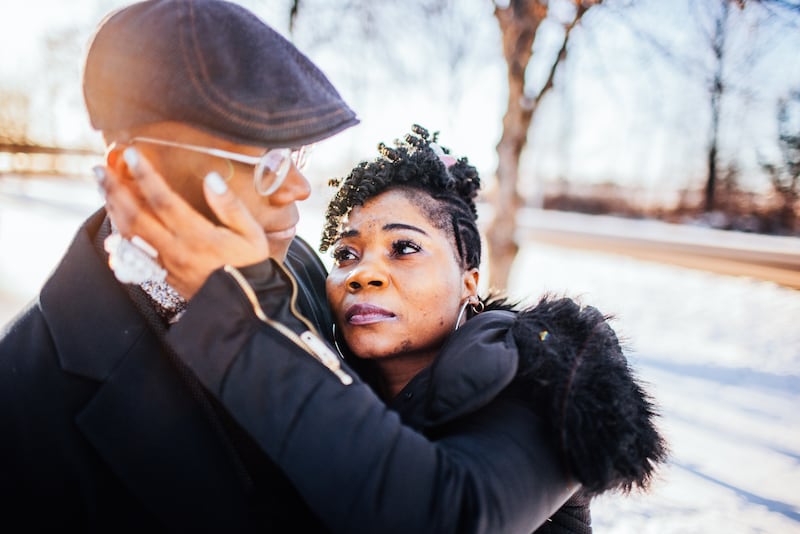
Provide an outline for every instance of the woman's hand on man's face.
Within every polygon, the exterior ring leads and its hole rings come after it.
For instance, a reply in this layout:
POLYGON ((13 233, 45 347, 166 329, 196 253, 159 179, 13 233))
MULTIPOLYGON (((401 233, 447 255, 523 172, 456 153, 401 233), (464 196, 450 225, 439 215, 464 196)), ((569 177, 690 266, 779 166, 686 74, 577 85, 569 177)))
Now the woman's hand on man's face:
POLYGON ((169 186, 164 179, 137 150, 129 146, 114 168, 107 166, 94 169, 106 198, 106 208, 119 232, 129 240, 137 236, 151 245, 158 253, 158 259, 168 273, 167 280, 183 297, 189 298, 196 293, 211 273, 224 265, 245 266, 265 260, 269 255, 269 245, 262 229, 218 174, 210 173, 204 181, 204 194, 209 205, 217 216, 227 226, 217 226, 200 214, 169 186))

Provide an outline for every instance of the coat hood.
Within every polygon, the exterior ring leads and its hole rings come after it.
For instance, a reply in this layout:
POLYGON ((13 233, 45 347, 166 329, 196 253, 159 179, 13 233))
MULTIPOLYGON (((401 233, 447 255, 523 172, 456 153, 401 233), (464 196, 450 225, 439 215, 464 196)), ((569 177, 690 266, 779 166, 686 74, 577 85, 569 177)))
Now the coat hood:
POLYGON ((658 415, 653 402, 629 365, 614 331, 608 324, 609 318, 593 307, 582 307, 570 298, 552 299, 546 296, 535 306, 518 310, 503 300, 487 302, 485 311, 469 320, 453 334, 432 366, 417 377, 427 390, 424 426, 436 426, 476 410, 504 391, 526 399, 532 409, 542 417, 569 473, 580 482, 588 495, 595 495, 611 489, 629 491, 635 487, 646 488, 657 466, 667 459, 667 445, 654 423, 658 415))

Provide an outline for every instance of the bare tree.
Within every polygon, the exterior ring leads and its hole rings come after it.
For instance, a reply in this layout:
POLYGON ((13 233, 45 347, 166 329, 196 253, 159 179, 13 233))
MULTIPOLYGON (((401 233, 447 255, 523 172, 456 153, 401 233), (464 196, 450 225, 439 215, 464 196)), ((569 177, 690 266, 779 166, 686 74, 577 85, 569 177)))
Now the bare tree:
MULTIPOLYGON (((489 285, 499 289, 505 288, 510 270, 518 249, 515 239, 517 209, 521 202, 518 190, 520 156, 526 145, 533 117, 543 98, 553 88, 556 72, 567 56, 567 45, 570 34, 580 21, 585 12, 602 0, 562 0, 559 5, 572 5, 572 18, 564 23, 563 41, 554 57, 543 56, 544 65, 548 65, 546 80, 540 88, 531 92, 526 76, 539 26, 548 16, 550 9, 547 0, 512 0, 506 5, 494 1, 494 15, 501 31, 503 54, 507 67, 508 97, 500 141, 497 145, 498 163, 496 174, 496 189, 491 197, 492 211, 497 214, 489 224, 486 237, 489 250, 489 285)), ((481 46, 474 40, 473 21, 460 16, 464 9, 458 9, 453 0, 418 0, 412 5, 406 2, 398 12, 402 14, 402 25, 392 21, 392 27, 380 26, 381 11, 397 9, 388 3, 359 0, 349 0, 337 8, 344 12, 358 12, 362 39, 375 43, 397 34, 400 39, 415 39, 408 32, 409 27, 416 27, 420 36, 415 40, 427 41, 435 37, 434 53, 427 60, 444 61, 450 71, 451 101, 455 101, 460 85, 457 81, 457 70, 464 57, 481 46)), ((335 35, 339 39, 346 38, 338 25, 325 31, 325 20, 315 7, 315 31, 326 41, 325 35, 335 35)), ((311 0, 292 0, 290 7, 290 27, 298 28, 299 13, 307 12, 311 0)), ((402 63, 394 59, 391 66, 397 75, 408 78, 408 71, 404 72, 402 63)))
MULTIPOLYGON (((638 0, 616 1, 586 0, 493 0, 493 13, 500 32, 508 92, 497 153, 496 186, 489 196, 494 216, 486 231, 490 286, 502 290, 506 288, 510 270, 519 249, 516 237, 518 208, 522 205, 520 159, 527 145, 533 144, 532 133, 537 110, 556 83, 563 63, 576 52, 570 45, 570 35, 578 28, 589 10, 601 4, 620 17, 635 4, 646 5, 638 0), (549 51, 540 52, 536 45, 540 27, 544 20, 556 21, 564 27, 559 42, 549 51), (535 68, 538 73, 545 73, 543 83, 535 87, 530 74, 535 68), (564 6, 571 6, 568 16, 564 14, 564 6)), ((340 45, 343 39, 352 47, 350 64, 357 76, 368 76, 372 69, 362 67, 384 54, 383 65, 394 79, 407 81, 417 74, 416 82, 431 85, 430 71, 449 69, 448 75, 437 79, 458 90, 462 81, 456 78, 457 64, 463 54, 483 48, 470 30, 456 26, 447 34, 448 24, 460 17, 464 18, 462 5, 450 0, 417 0, 401 4, 363 0, 345 0, 334 7, 314 0, 292 0, 288 8, 291 24, 299 34, 306 27, 324 43, 340 45), (411 41, 428 47, 422 55, 402 56, 403 43, 411 41)), ((740 50, 731 50, 732 32, 741 30, 734 15, 754 4, 785 19, 790 27, 800 4, 797 0, 688 0, 698 10, 709 10, 702 18, 706 47, 694 46, 694 55, 674 50, 669 37, 658 37, 657 28, 643 27, 633 33, 644 43, 654 46, 690 79, 707 82, 710 116, 706 161, 708 176, 706 205, 712 208, 718 173, 731 166, 720 159, 720 144, 729 121, 723 117, 725 99, 729 96, 745 100, 756 97, 747 93, 747 69, 742 68, 740 50)), ((749 62, 759 51, 754 47, 743 56, 749 62)), ((361 87, 373 87, 366 78, 361 87)), ((537 43, 550 43, 545 37, 537 43)))
POLYGON ((688 4, 692 10, 692 17, 700 32, 696 49, 689 53, 677 53, 658 38, 650 28, 639 28, 619 10, 617 14, 620 21, 627 23, 640 42, 653 48, 659 55, 690 80, 703 80, 708 97, 709 119, 705 149, 705 179, 702 209, 708 213, 718 208, 717 190, 727 169, 737 167, 735 151, 729 148, 727 156, 723 155, 722 134, 736 128, 736 121, 724 110, 730 98, 746 102, 764 98, 751 76, 752 69, 771 46, 767 41, 778 36, 782 26, 788 31, 797 31, 797 15, 800 11, 800 0, 690 0, 688 4), (774 23, 772 36, 763 36, 760 42, 756 31, 742 29, 747 15, 763 23, 770 20, 774 23))
MULTIPOLYGON (((725 88, 723 81, 723 71, 725 55, 725 44, 727 32, 727 25, 731 1, 723 0, 720 4, 720 11, 714 21, 713 32, 709 39, 715 63, 712 81, 709 93, 710 97, 711 119, 707 160, 707 177, 705 189, 704 204, 705 211, 709 212, 714 209, 714 197, 717 181, 717 159, 719 139, 720 106, 725 88)), ((744 4, 739 0, 733 0, 742 8, 744 4)))
MULTIPOLYGON (((719 163, 718 159, 720 130, 721 102, 729 88, 725 71, 731 67, 728 63, 726 42, 732 20, 731 6, 741 12, 749 6, 758 6, 765 10, 771 17, 779 17, 783 15, 800 12, 800 3, 795 0, 724 0, 709 3, 709 8, 716 11, 713 18, 713 28, 707 37, 713 59, 713 71, 709 86, 711 120, 710 125, 707 158, 707 175, 704 194, 704 211, 709 212, 715 210, 715 194, 719 178, 719 163)), ((752 57, 758 52, 749 47, 749 53, 752 57)), ((747 90, 739 86, 735 91, 742 92, 747 90)))
POLYGON ((638 39, 654 48, 662 57, 693 79, 702 79, 706 83, 710 118, 705 156, 706 166, 703 209, 710 212, 715 209, 715 197, 720 171, 720 131, 723 101, 727 93, 734 89, 734 83, 728 78, 728 74, 737 70, 729 59, 728 38, 732 22, 731 5, 740 10, 744 10, 747 0, 707 0, 707 1, 689 1, 692 12, 692 19, 695 20, 702 35, 698 51, 709 59, 692 58, 675 54, 666 43, 662 42, 652 34, 649 28, 634 28, 631 20, 622 17, 632 28, 638 39), (706 49, 708 53, 702 53, 706 49))
POLYGON ((28 134, 28 128, 30 116, 29 96, 24 93, 5 90, 7 91, 0 91, 0 145, 17 144, 21 145, 32 144, 28 134))
POLYGON ((793 91, 788 98, 781 100, 778 105, 778 120, 779 132, 778 145, 782 161, 778 163, 769 162, 762 159, 761 166, 770 178, 772 187, 779 199, 780 204, 779 209, 780 226, 791 231, 795 229, 798 215, 797 210, 800 197, 800 91, 793 91))
POLYGON ((494 217, 487 231, 487 239, 490 250, 489 263, 490 287, 501 289, 506 288, 510 270, 519 248, 515 237, 517 226, 517 213, 521 203, 518 189, 520 156, 527 142, 534 115, 544 96, 552 89, 556 72, 560 64, 566 59, 570 33, 574 29, 588 9, 595 5, 600 4, 601 0, 573 0, 575 9, 572 20, 566 24, 561 45, 557 55, 552 61, 545 84, 533 94, 526 92, 526 71, 532 56, 538 28, 548 15, 549 7, 547 0, 512 0, 506 4, 495 1, 495 16, 502 32, 503 54, 507 65, 508 91, 507 109, 503 118, 503 132, 497 147, 498 158, 497 187, 492 199, 494 217))

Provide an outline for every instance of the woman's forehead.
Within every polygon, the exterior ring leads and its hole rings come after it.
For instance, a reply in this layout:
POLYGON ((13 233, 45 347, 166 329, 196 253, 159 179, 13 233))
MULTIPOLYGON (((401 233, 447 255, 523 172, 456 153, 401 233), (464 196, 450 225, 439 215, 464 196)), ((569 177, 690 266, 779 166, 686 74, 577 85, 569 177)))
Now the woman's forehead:
POLYGON ((426 212, 419 202, 414 202, 413 196, 402 190, 393 189, 382 193, 370 199, 362 205, 354 207, 343 221, 342 230, 368 224, 411 224, 428 228, 433 226, 426 212))

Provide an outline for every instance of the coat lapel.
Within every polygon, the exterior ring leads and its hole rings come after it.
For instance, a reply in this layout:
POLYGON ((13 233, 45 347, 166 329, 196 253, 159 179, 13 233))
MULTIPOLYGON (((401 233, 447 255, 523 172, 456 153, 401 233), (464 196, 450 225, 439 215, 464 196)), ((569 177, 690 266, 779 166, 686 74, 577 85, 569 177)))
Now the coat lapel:
POLYGON ((101 382, 96 393, 76 416, 77 426, 120 479, 150 509, 167 522, 179 519, 176 529, 186 530, 188 519, 204 530, 217 527, 233 528, 247 522, 250 515, 246 507, 247 480, 237 468, 233 454, 175 366, 168 358, 158 340, 106 265, 92 239, 103 219, 101 212, 92 217, 80 231, 58 268, 41 292, 40 305, 52 332, 62 368, 66 371, 101 382))
POLYGON ((151 509, 166 521, 178 520, 172 527, 183 530, 188 527, 187 521, 196 522, 196 528, 213 530, 231 528, 232 523, 246 522, 249 515, 243 480, 239 477, 231 452, 221 440, 221 436, 211 424, 171 364, 159 350, 158 342, 148 335, 120 363, 76 419, 77 425, 122 481, 151 509))

